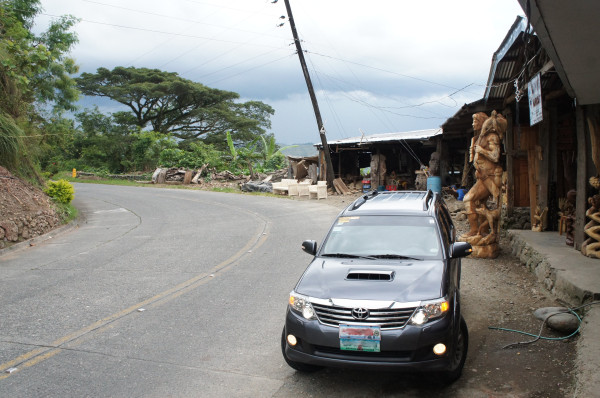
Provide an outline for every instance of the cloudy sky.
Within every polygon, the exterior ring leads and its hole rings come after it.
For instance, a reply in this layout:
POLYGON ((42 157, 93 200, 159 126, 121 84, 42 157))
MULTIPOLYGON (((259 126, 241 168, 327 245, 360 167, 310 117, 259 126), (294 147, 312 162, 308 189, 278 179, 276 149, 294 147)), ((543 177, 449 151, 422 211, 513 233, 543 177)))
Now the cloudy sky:
MULTIPOLYGON (((290 0, 294 18, 303 46, 329 139, 333 140, 367 134, 408 131, 438 127, 464 104, 482 98, 492 57, 518 15, 524 15, 516 0, 290 0)), ((81 19, 75 28, 80 41, 70 54, 80 66, 80 72, 95 72, 98 67, 133 66, 162 69, 208 86, 238 92, 244 100, 260 100, 275 108, 271 129, 280 144, 319 142, 318 130, 292 37, 283 0, 73 0, 42 0, 43 12, 37 22, 41 29, 55 16, 69 14, 81 19)), ((93 98, 85 101, 88 106, 98 100, 93 98)), ((102 110, 111 111, 103 101, 102 110)))

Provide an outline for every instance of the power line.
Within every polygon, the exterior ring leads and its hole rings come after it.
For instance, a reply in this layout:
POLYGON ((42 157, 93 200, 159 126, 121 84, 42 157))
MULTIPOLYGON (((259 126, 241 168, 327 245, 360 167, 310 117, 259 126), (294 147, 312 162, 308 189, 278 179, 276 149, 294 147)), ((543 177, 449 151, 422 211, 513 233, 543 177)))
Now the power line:
MULTIPOLYGON (((120 6, 109 4, 91 0, 82 0, 82 1, 103 6, 115 8, 134 12, 164 18, 204 25, 221 28, 225 28, 227 30, 232 30, 241 32, 246 33, 251 33, 256 35, 260 35, 279 39, 280 37, 274 35, 230 27, 221 25, 213 24, 201 21, 185 18, 157 13, 141 10, 120 6)), ((244 19, 245 20, 250 18, 254 15, 250 15, 250 16, 244 19)), ((205 3, 198 3, 201 4, 207 4, 205 3)), ((226 6, 221 8, 227 8, 226 6)))
MULTIPOLYGON (((206 74, 199 76, 198 79, 200 79, 220 72, 234 67, 253 60, 264 56, 272 53, 278 50, 279 49, 275 49, 258 55, 248 59, 246 59, 237 63, 233 64, 227 66, 206 74)), ((290 55, 286 55, 284 58, 289 56, 290 55)))
POLYGON ((434 85, 437 85, 442 87, 449 88, 454 90, 458 90, 458 88, 435 82, 420 78, 380 68, 363 64, 356 62, 343 59, 319 53, 313 52, 309 52, 315 55, 327 58, 329 58, 363 67, 380 71, 419 81, 434 85))
MULTIPOLYGON (((254 39, 249 39, 249 40, 221 54, 211 59, 204 62, 200 65, 196 67, 190 69, 183 73, 186 73, 198 68, 211 62, 227 54, 248 43, 254 39)), ((172 62, 197 49, 207 43, 201 43, 186 51, 182 53, 178 56, 166 62, 158 67, 161 68, 172 62)), ((244 22, 253 16, 252 15, 239 21, 237 24, 244 22)), ((218 36, 214 35, 213 38, 218 36)), ((225 32, 226 30, 222 32, 221 33, 225 32)))
POLYGON ((324 96, 330 111, 333 115, 334 116, 334 120, 337 126, 340 133, 341 134, 344 130, 342 126, 341 121, 326 92, 325 87, 321 81, 320 76, 320 75, 316 70, 316 68, 313 62, 311 57, 308 57, 310 63, 314 71, 317 78, 317 80, 322 89, 323 96, 324 96))
MULTIPOLYGON (((349 84, 347 85, 355 87, 358 89, 364 91, 371 91, 359 86, 357 86, 344 80, 329 75, 322 72, 320 73, 332 80, 336 80, 342 83, 349 84)), ((378 108, 385 109, 395 109, 416 108, 428 104, 428 102, 422 102, 424 103, 408 105, 401 107, 384 107, 382 106, 378 108)), ((395 102, 403 102, 396 98, 391 96, 377 93, 379 97, 387 98, 395 102)), ((421 109, 425 112, 438 116, 442 117, 442 116, 434 112, 427 109, 421 109)), ((344 91, 344 89, 338 85, 335 85, 341 90, 339 91, 344 91)), ((439 99, 448 98, 450 96, 446 96, 439 99)), ((432 103, 439 102, 437 101, 429 101, 432 103)))
POLYGON ((211 81, 208 85, 211 85, 237 76, 251 71, 268 65, 279 61, 288 58, 296 54, 289 54, 285 56, 256 66, 252 68, 246 70, 229 76, 218 80, 211 81))
MULTIPOLYGON (((79 18, 80 21, 95 24, 108 26, 132 30, 169 35, 189 38, 200 39, 225 43, 236 44, 248 44, 248 42, 242 42, 230 40, 219 39, 202 36, 193 35, 163 31, 152 29, 143 28, 109 23, 89 20, 87 19, 79 18)), ((257 47, 262 47, 279 49, 283 49, 285 47, 276 47, 271 45, 261 44, 256 43, 250 45, 257 47)), ((44 13, 39 14, 55 18, 60 18, 60 16, 44 13)))

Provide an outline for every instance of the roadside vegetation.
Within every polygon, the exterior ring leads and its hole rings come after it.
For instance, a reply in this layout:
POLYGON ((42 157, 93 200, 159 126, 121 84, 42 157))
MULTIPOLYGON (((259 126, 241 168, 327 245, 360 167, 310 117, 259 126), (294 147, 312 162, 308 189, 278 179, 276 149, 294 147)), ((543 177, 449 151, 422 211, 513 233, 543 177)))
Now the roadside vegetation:
POLYGON ((273 136, 266 133, 274 111, 272 107, 259 101, 241 102, 237 93, 208 87, 181 77, 176 73, 153 69, 129 67, 100 68, 94 73, 79 73, 76 61, 68 56, 70 50, 77 42, 75 17, 67 16, 56 18, 44 32, 35 34, 32 30, 36 16, 43 11, 39 0, 0 0, 0 165, 36 185, 44 187, 48 179, 65 178, 65 174, 73 169, 105 176, 113 174, 150 173, 158 167, 198 169, 205 165, 218 171, 228 170, 235 174, 250 174, 278 170, 285 166, 285 159, 273 136), (105 114, 100 108, 81 109, 76 105, 81 95, 103 97, 121 105, 122 111, 105 114))

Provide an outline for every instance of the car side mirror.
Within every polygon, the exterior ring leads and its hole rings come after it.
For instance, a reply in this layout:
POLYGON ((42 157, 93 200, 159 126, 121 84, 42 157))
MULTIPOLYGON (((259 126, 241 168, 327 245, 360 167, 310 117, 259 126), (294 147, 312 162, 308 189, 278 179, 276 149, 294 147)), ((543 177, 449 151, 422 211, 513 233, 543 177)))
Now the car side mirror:
POLYGON ((314 256, 316 254, 317 250, 317 242, 313 240, 305 240, 302 244, 302 248, 305 252, 314 256))
POLYGON ((452 244, 451 249, 451 258, 457 258, 464 257, 472 253, 472 247, 470 243, 464 242, 456 242, 452 244))

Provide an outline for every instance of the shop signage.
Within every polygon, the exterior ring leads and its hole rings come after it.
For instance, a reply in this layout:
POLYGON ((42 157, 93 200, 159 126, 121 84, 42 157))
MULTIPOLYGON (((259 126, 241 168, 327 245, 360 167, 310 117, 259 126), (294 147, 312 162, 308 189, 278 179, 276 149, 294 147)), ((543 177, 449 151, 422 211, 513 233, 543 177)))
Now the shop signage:
POLYGON ((542 98, 540 78, 539 72, 534 78, 529 81, 528 86, 529 109, 530 111, 530 127, 538 123, 543 120, 542 103, 542 98))

